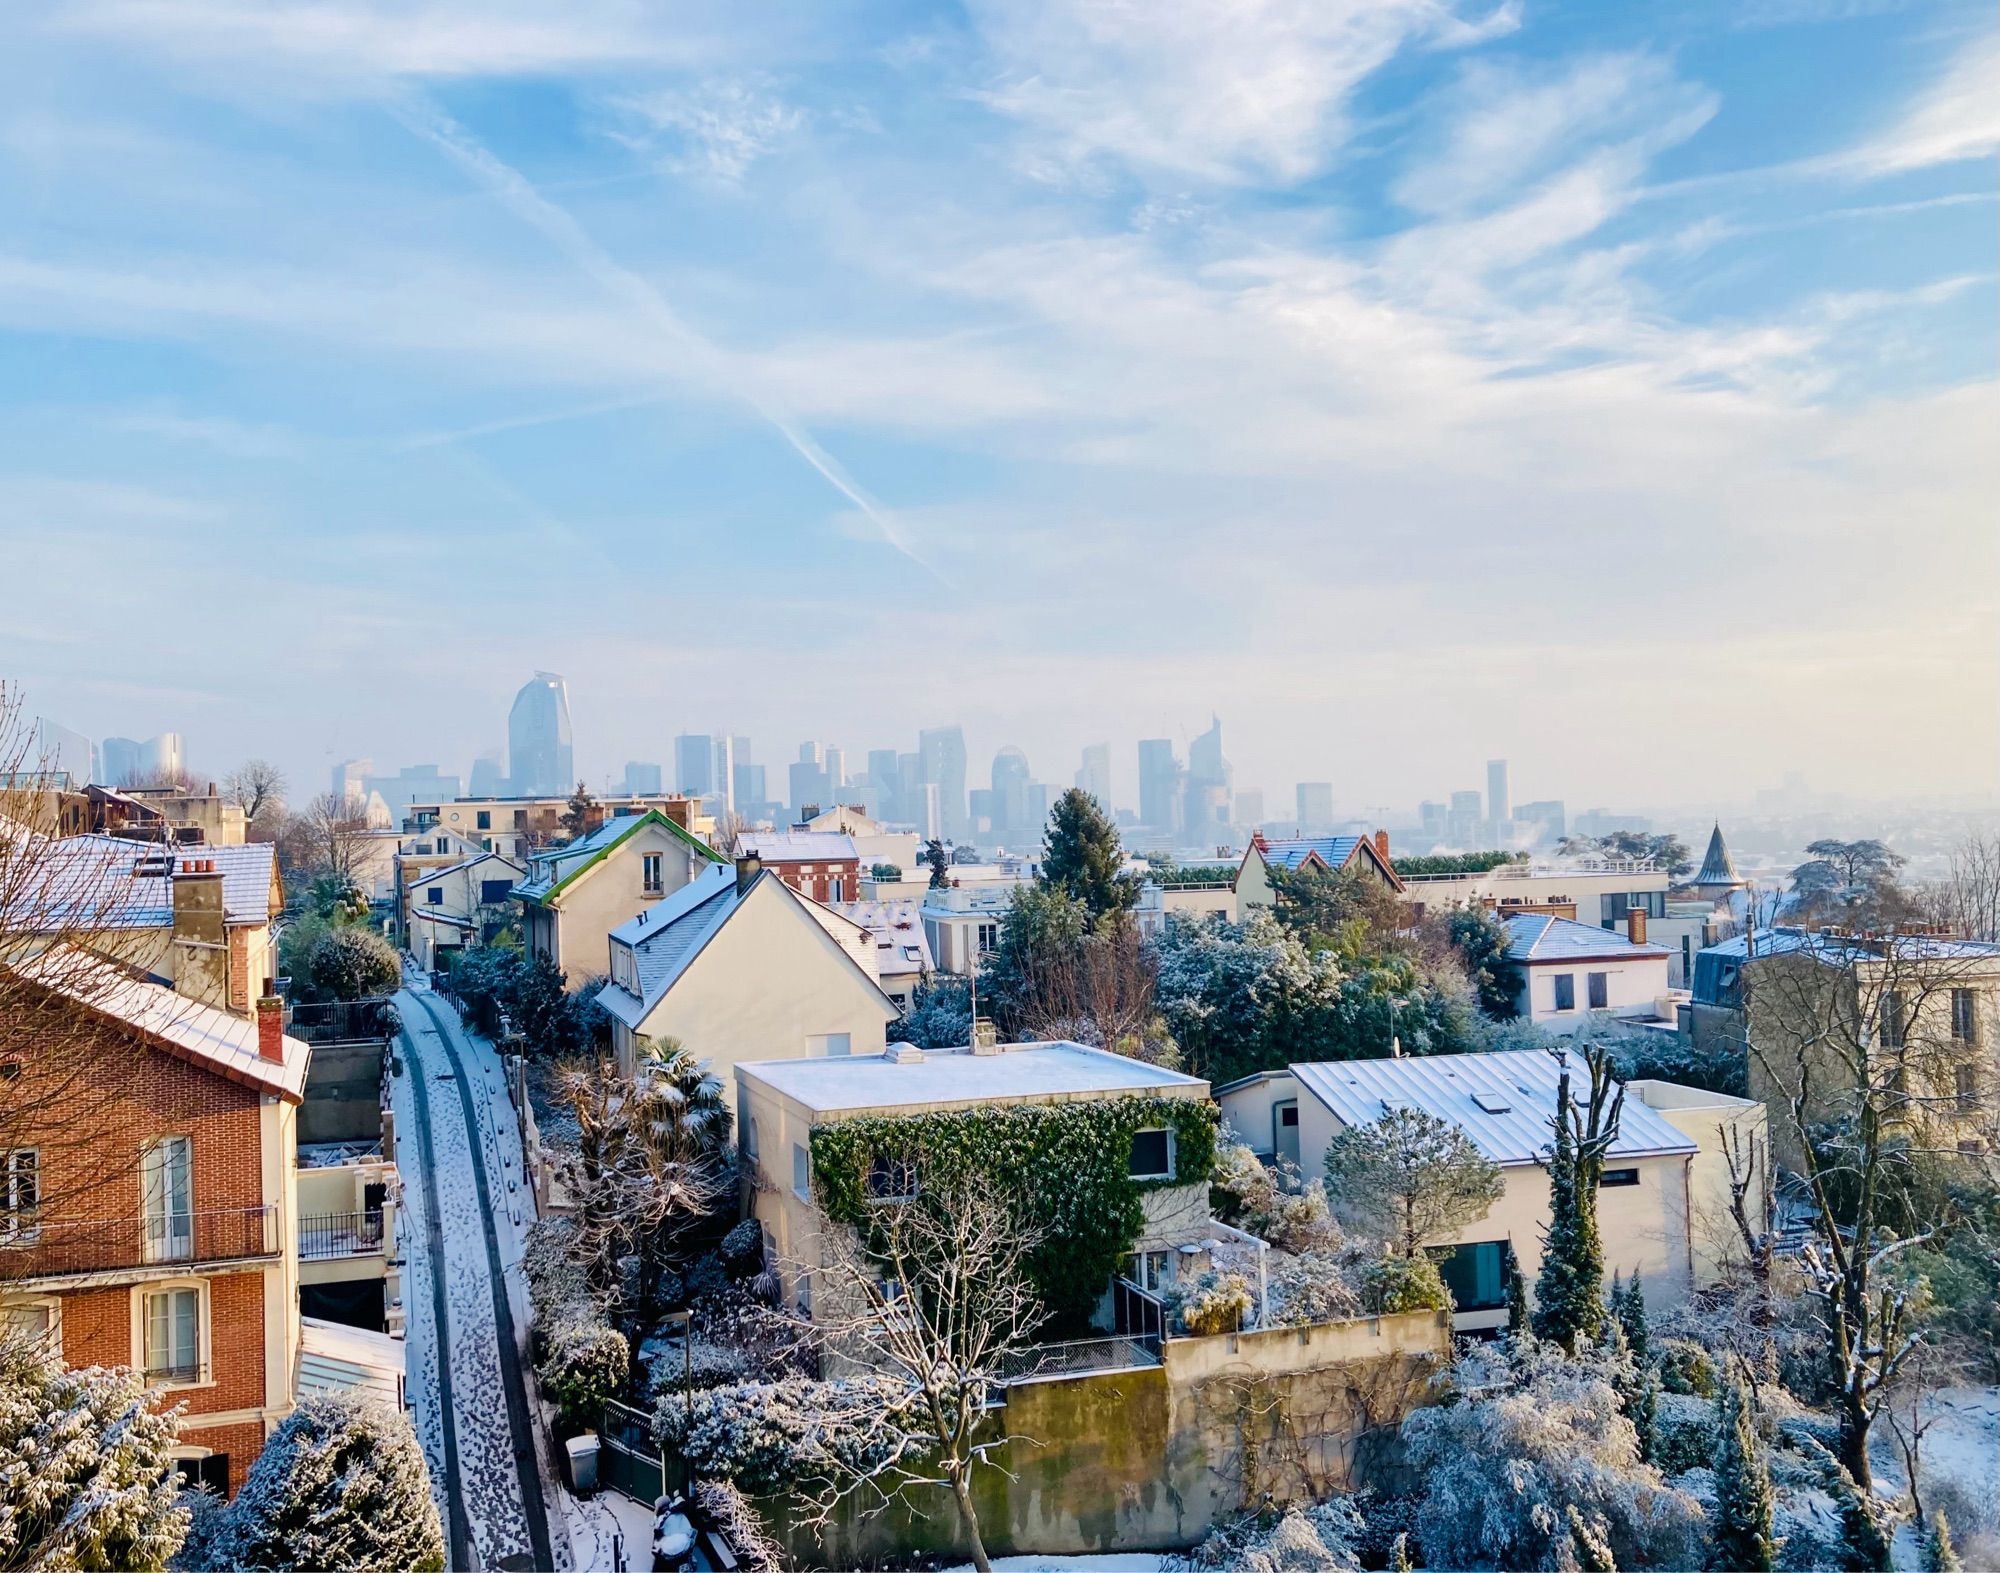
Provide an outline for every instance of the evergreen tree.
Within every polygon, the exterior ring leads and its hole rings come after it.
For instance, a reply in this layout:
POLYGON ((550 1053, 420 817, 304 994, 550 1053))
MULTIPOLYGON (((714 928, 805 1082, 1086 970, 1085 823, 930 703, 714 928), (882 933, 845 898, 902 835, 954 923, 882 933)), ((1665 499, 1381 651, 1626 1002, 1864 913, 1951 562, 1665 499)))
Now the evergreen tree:
POLYGON ((1762 1444, 1753 1427, 1750 1398, 1739 1371, 1732 1369, 1717 1396, 1718 1451, 1715 1461, 1715 1507, 1709 1568, 1764 1573, 1776 1567, 1777 1542, 1773 1534, 1774 1500, 1773 1489, 1762 1444))
POLYGON ((1634 1278, 1621 1292, 1614 1286, 1614 1314, 1621 1326, 1635 1363, 1643 1369, 1651 1365, 1650 1337, 1641 1270, 1635 1269, 1634 1278))
POLYGON ((1505 1247, 1505 1265, 1508 1277, 1507 1296, 1508 1332, 1517 1336, 1529 1330, 1529 1314, 1526 1295, 1525 1278, 1517 1255, 1510 1242, 1505 1247))
POLYGON ((1390 1573, 1415 1573, 1408 1549, 1408 1536, 1406 1532, 1399 1532, 1393 1542, 1390 1573))
POLYGON ((1619 1396, 1621 1408, 1634 1427, 1638 1443, 1639 1457, 1643 1462, 1654 1463, 1657 1446, 1657 1415, 1658 1381, 1655 1372, 1635 1361, 1616 1310, 1623 1297, 1623 1290, 1613 1288, 1613 1313, 1606 1319, 1607 1361, 1611 1381, 1619 1396))
POLYGON ((1343 1127, 1329 1144, 1324 1160, 1329 1192, 1342 1223, 1382 1238, 1404 1256, 1415 1256, 1429 1240, 1450 1234, 1484 1216, 1505 1191, 1501 1171, 1459 1128, 1419 1108, 1394 1108, 1367 1124, 1343 1127))
POLYGON ((1053 807, 1043 845, 1041 879, 1048 887, 1061 890, 1087 907, 1093 928, 1108 913, 1130 910, 1138 898, 1138 884, 1119 873, 1125 858, 1117 831, 1093 795, 1080 788, 1066 790, 1053 807))
POLYGON ((1617 1573, 1616 1560, 1607 1537, 1601 1527, 1591 1524, 1573 1503, 1567 1506, 1567 1518, 1575 1564, 1582 1573, 1617 1573))
POLYGON ((929 889, 947 888, 950 883, 950 860, 941 841, 937 839, 927 841, 924 860, 930 868, 929 889))
POLYGON ((583 782, 579 780, 573 793, 567 803, 565 811, 560 817, 560 822, 573 840, 585 835, 590 812, 596 805, 583 782))
POLYGON ((1554 1141, 1548 1167, 1550 1182, 1550 1216, 1531 1324, 1536 1337, 1557 1343, 1573 1356, 1580 1340, 1600 1335, 1605 1317, 1602 1296, 1602 1253, 1595 1226, 1594 1196, 1584 1196, 1579 1169, 1576 1137, 1569 1119, 1569 1078, 1566 1070, 1559 1081, 1557 1114, 1552 1123, 1554 1141))
POLYGON ((1933 1512, 1923 1545, 1923 1573, 1963 1573, 1963 1564, 1953 1544, 1946 1515, 1941 1509, 1933 1512))
POLYGON ((299 1405, 272 1433, 217 1533, 207 1559, 212 1568, 399 1570, 441 1570, 445 1565, 445 1547, 422 1453, 409 1420, 383 1405, 352 1395, 314 1397, 299 1405))
POLYGON ((1807 1439, 1809 1449, 1818 1462, 1821 1487, 1833 1499, 1841 1521, 1841 1567, 1849 1573, 1894 1573, 1891 1546, 1893 1528, 1870 1490, 1858 1486, 1854 1477, 1838 1459, 1815 1441, 1807 1439))

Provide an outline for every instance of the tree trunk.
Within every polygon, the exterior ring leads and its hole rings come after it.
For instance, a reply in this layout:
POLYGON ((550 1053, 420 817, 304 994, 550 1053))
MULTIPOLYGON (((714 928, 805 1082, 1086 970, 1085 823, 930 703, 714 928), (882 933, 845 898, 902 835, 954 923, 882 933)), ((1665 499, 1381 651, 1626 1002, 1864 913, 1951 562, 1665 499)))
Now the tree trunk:
POLYGON ((952 1473, 952 1486, 960 1510, 968 1540, 971 1561, 977 1573, 992 1573, 992 1566, 984 1545, 966 1474, 962 1468, 952 1473))
POLYGON ((1869 1456, 1871 1418, 1867 1412, 1865 1401, 1844 1394, 1841 1405, 1838 1444, 1839 1461, 1853 1479, 1858 1489, 1864 1493, 1872 1491, 1872 1473, 1869 1456))

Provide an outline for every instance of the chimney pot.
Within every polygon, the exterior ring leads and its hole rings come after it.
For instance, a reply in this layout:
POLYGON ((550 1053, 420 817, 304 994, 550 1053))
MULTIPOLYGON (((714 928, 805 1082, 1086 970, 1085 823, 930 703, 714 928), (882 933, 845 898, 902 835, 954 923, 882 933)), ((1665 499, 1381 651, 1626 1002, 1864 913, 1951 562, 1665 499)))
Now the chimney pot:
POLYGON ((256 1015, 259 1059, 280 1065, 283 1061, 284 1013, 283 1000, 267 994, 256 1002, 256 1015))
POLYGON ((1378 829, 1373 836, 1374 848, 1379 858, 1386 864, 1390 858, 1390 844, 1389 835, 1386 829, 1378 829))
POLYGON ((1643 907, 1633 906, 1627 909, 1627 931, 1630 942, 1636 945, 1647 943, 1647 914, 1643 907))
POLYGON ((762 871, 761 857, 755 853, 745 853, 736 857, 736 886, 739 894, 745 892, 758 877, 762 871))

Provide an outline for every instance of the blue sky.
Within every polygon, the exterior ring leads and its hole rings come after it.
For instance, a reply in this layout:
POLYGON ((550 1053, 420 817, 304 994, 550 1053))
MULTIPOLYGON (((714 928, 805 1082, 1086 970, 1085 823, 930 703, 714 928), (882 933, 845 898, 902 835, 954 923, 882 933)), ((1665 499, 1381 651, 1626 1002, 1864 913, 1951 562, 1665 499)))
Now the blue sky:
POLYGON ((1797 769, 1853 791, 1990 789, 1996 780, 1996 199, 2000 48, 1989 5, 1779 0, 1634 5, 1338 0, 719 6, 500 0, 75 0, 10 16, 0 66, 0 549, 12 566, 0 661, 39 709, 93 735, 181 729, 201 767, 264 752, 313 785, 335 757, 465 764, 499 738, 510 693, 537 666, 568 674, 585 770, 665 756, 673 732, 731 727, 780 763, 803 737, 908 749, 918 724, 964 719, 978 772, 1004 742, 1065 783, 1083 743, 1109 737, 1128 792, 1131 738, 1192 733, 1220 711, 1241 786, 1333 778, 1347 804, 1399 801, 1472 781, 1488 754, 1514 758, 1516 796, 1658 803, 1797 769))

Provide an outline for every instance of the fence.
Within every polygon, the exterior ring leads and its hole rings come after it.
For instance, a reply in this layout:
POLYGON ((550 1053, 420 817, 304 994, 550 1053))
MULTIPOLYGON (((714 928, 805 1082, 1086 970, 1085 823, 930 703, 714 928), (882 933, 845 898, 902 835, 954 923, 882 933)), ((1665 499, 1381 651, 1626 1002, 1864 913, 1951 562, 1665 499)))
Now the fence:
POLYGON ((0 1230, 0 1278, 14 1280, 120 1270, 173 1263, 207 1263, 277 1255, 275 1208, 267 1206, 158 1214, 86 1221, 24 1220, 19 1213, 7 1215, 5 1228, 0 1230))
POLYGON ((304 1003, 292 1006, 286 1031, 292 1036, 315 1046, 345 1043, 381 1042, 393 1037, 399 1026, 399 1017, 390 998, 382 997, 362 1000, 304 1003))
POLYGON ((643 1412, 614 1400, 606 1403, 600 1430, 599 1483, 650 1507, 666 1492, 666 1473, 663 1455, 653 1441, 650 1418, 643 1412))
POLYGON ((383 1250, 384 1223, 382 1210, 306 1216, 301 1218, 299 1255, 303 1261, 376 1254, 383 1250))
POLYGON ((1137 1337, 1108 1336, 1032 1346, 1002 1361, 998 1375, 1008 1383, 1039 1380, 1160 1366, 1160 1354, 1137 1337))

